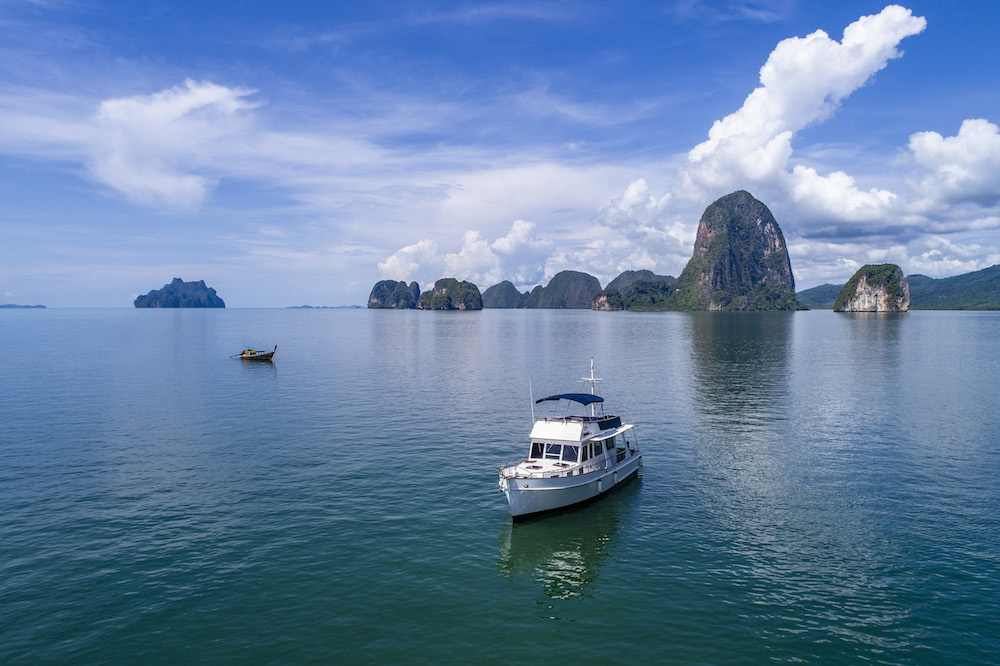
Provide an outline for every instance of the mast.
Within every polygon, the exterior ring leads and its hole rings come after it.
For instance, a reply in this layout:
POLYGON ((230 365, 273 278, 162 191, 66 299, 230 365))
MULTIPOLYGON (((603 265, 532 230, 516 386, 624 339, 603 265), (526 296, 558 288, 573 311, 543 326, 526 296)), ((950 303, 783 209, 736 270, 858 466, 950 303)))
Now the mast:
MULTIPOLYGON (((594 377, 594 361, 591 357, 590 364, 590 377, 583 377, 581 381, 590 382, 591 386, 591 395, 596 395, 596 386, 597 382, 603 380, 599 378, 594 377)), ((591 416, 595 417, 596 415, 594 403, 591 403, 591 416)))

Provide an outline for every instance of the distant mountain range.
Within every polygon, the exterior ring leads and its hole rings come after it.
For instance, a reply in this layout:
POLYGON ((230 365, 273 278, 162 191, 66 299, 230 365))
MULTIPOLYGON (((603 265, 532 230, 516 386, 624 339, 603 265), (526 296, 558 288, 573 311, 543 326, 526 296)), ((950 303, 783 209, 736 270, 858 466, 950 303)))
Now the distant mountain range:
POLYGON ((47 307, 43 305, 29 305, 7 304, 0 304, 0 309, 44 309, 47 307))
MULTIPOLYGON (((905 277, 910 289, 910 309, 989 310, 1000 309, 1000 264, 986 269, 947 278, 936 279, 918 274, 905 277)), ((832 309, 835 301, 843 285, 825 284, 799 292, 795 295, 799 302, 813 309, 832 309)))

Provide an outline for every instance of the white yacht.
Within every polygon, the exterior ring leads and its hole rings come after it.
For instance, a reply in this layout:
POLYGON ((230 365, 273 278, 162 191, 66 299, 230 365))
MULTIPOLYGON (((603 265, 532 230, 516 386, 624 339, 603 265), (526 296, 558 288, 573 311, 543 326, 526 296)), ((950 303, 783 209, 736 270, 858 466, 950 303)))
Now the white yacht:
POLYGON ((596 383, 601 380, 595 377, 591 359, 591 374, 582 380, 591 383, 591 393, 566 393, 539 399, 533 404, 558 407, 569 406, 569 410, 583 413, 533 418, 528 458, 500 465, 498 485, 508 500, 512 517, 516 520, 587 501, 605 493, 637 472, 642 463, 633 425, 622 423, 620 416, 604 414, 602 397, 596 395, 596 383))

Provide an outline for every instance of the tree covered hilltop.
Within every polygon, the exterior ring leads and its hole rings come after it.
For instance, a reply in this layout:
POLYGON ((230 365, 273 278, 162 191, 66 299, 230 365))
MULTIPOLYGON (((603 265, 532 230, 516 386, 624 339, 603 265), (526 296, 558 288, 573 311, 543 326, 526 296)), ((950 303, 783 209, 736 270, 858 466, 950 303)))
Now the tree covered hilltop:
POLYGON ((833 308, 835 312, 906 312, 910 303, 910 294, 909 287, 903 276, 902 270, 896 264, 880 264, 876 265, 866 265, 859 269, 844 286, 838 295, 833 308))

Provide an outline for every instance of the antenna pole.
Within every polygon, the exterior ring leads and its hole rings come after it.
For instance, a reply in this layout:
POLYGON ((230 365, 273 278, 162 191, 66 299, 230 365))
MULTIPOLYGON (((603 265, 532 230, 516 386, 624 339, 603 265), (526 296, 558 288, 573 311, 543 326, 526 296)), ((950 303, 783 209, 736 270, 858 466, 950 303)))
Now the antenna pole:
MULTIPOLYGON (((594 376, 594 361, 591 357, 590 368, 590 376, 585 378, 581 381, 586 381, 590 382, 591 386, 591 395, 596 395, 596 383, 601 379, 594 376)), ((591 402, 591 416, 594 417, 596 413, 594 404, 591 402)))
POLYGON ((534 409, 534 404, 531 385, 531 381, 529 377, 529 400, 531 404, 531 409, 532 423, 533 425, 535 420, 534 409))

